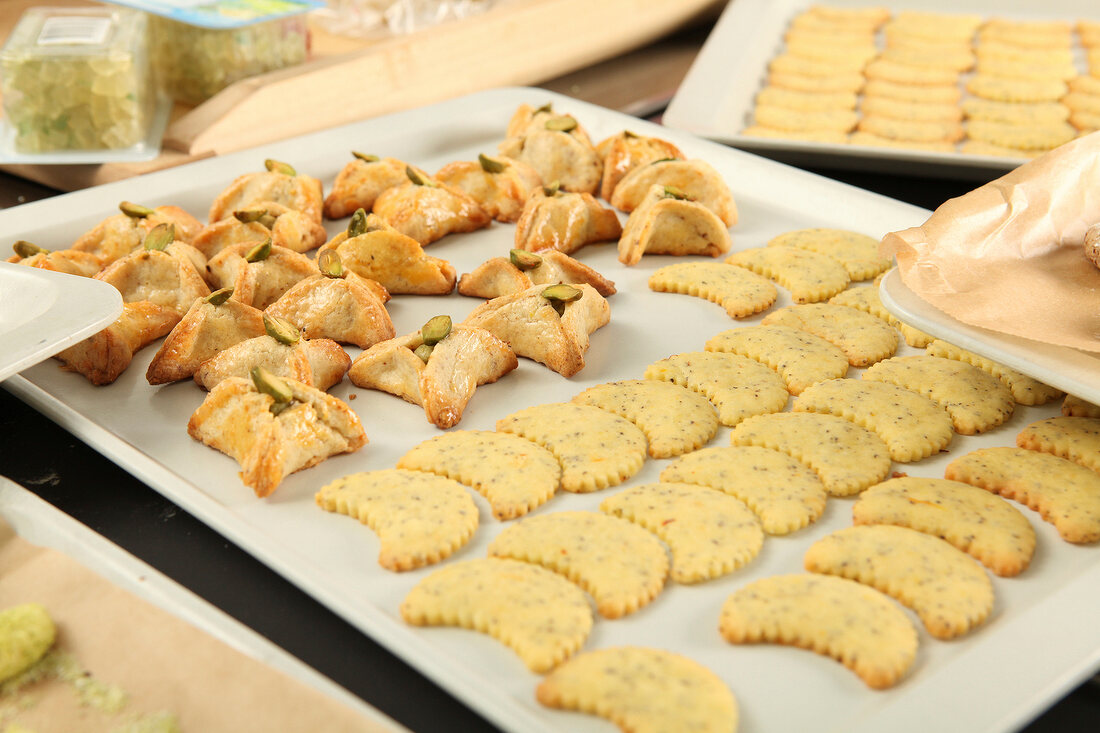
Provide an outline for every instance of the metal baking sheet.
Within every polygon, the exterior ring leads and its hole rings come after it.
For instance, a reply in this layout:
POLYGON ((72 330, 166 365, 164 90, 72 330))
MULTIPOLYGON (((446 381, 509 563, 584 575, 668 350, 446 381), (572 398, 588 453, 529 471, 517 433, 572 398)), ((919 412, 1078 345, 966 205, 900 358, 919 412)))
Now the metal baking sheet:
POLYGON ((0 476, 0 516, 24 541, 61 552, 123 590, 174 615, 247 656, 259 661, 304 684, 316 689, 357 712, 379 729, 400 733, 407 730, 264 638, 42 499, 7 478, 0 476))
MULTIPOLYGON (((710 139, 800 165, 827 166, 848 169, 989 180, 1027 161, 1023 158, 978 155, 795 140, 769 139, 740 134, 751 120, 756 95, 765 83, 768 62, 782 51, 784 34, 792 18, 812 5, 812 0, 737 0, 727 5, 664 114, 662 123, 710 139)), ((828 5, 840 7, 884 7, 893 11, 914 10, 952 13, 975 13, 990 18, 1078 20, 1100 18, 1095 5, 1074 0, 1049 0, 1040 4, 1029 0, 925 0, 919 4, 902 0, 832 0, 828 5)), ((1079 71, 1088 73, 1083 55, 1078 60, 1079 71)))
MULTIPOLYGON (((4 386, 282 574, 506 731, 614 731, 607 721, 543 708, 533 698, 538 678, 510 650, 485 635, 460 629, 407 627, 398 607, 412 586, 435 568, 394 575, 376 565, 378 543, 370 530, 352 519, 318 510, 312 497, 323 484, 352 472, 391 467, 409 448, 438 433, 419 408, 387 394, 358 389, 346 381, 332 390, 360 414, 371 443, 358 453, 334 458, 288 478, 270 498, 261 501, 239 482, 236 462, 188 438, 185 425, 204 395, 192 382, 152 388, 143 379, 153 345, 113 385, 97 388, 47 362, 8 382, 4 386)), ((720 605, 732 590, 763 576, 801 570, 803 553, 813 541, 850 523, 851 499, 832 499, 819 523, 787 537, 768 538, 758 559, 738 573, 694 587, 670 583, 652 604, 619 621, 597 620, 586 649, 636 643, 676 650, 695 658, 723 677, 740 701, 743 731, 810 730, 881 731, 1006 731, 1020 726, 1100 665, 1100 627, 1088 611, 1100 602, 1100 549, 1067 545, 1030 511, 1040 541, 1032 568, 1016 579, 994 579, 997 603, 989 624, 965 639, 943 644, 920 631, 921 647, 910 677, 891 691, 874 692, 836 662, 802 650, 768 645, 735 647, 723 642, 717 628, 720 605)), ((61 247, 128 199, 150 205, 175 203, 202 217, 216 194, 240 173, 262 169, 264 158, 284 159, 329 185, 354 150, 398 157, 432 171, 453 160, 470 160, 497 147, 510 115, 521 102, 574 114, 596 141, 625 129, 665 138, 716 167, 732 188, 741 216, 732 232, 735 249, 755 247, 787 229, 815 226, 844 227, 876 236, 923 223, 929 211, 544 90, 508 87, 2 211, 0 221, 9 235, 61 247)), ((525 358, 513 374, 477 390, 458 428, 491 430, 499 418, 533 404, 567 400, 588 386, 641 375, 648 364, 675 353, 696 350, 722 330, 759 322, 760 316, 735 322, 720 307, 698 298, 649 291, 649 274, 677 258, 649 256, 631 269, 618 263, 613 243, 586 246, 576 256, 616 282, 610 324, 592 335, 586 368, 568 380, 525 358)), ((451 261, 460 274, 512 247, 514 227, 495 223, 485 231, 449 237, 427 247, 428 253, 451 261)), ((949 458, 984 445, 1011 445, 1024 424, 1059 412, 1056 404, 1019 410, 1007 424, 982 437, 957 437, 948 454, 893 468, 913 475, 940 476, 949 458)), ((388 305, 398 333, 410 332, 438 313, 461 319, 480 302, 456 295, 434 297, 396 296, 388 305)), ((482 526, 451 561, 481 557, 503 525, 492 518, 482 497, 475 495, 482 526)), ((559 494, 536 512, 595 508, 614 488, 591 494, 559 494)), ((655 480, 667 461, 650 460, 625 487, 655 480)), ((709 445, 727 445, 729 431, 723 427, 709 445)), ((330 234, 346 226, 346 220, 329 224, 330 234)), ((791 303, 785 292, 775 307, 791 303)))

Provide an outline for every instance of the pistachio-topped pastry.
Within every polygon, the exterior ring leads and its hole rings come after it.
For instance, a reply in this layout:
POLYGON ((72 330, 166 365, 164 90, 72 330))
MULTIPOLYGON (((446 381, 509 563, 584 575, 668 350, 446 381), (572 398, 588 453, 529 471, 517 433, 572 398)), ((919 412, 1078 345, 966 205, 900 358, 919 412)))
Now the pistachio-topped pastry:
POLYGON ((108 217, 77 239, 72 246, 71 250, 92 254, 103 268, 116 260, 141 248, 147 233, 160 224, 169 223, 174 224, 176 240, 190 243, 202 228, 201 223, 181 208, 174 206, 160 206, 153 208, 123 200, 119 205, 120 213, 108 217))
POLYGON ((670 142, 654 137, 639 135, 625 129, 616 135, 610 136, 595 146, 603 162, 603 172, 600 190, 600 197, 607 201, 611 200, 614 190, 622 178, 634 168, 659 160, 683 159, 685 157, 678 147, 670 142))
POLYGON ((213 223, 232 216, 234 212, 267 202, 273 202, 302 213, 315 223, 321 225, 323 200, 321 183, 318 179, 298 173, 290 163, 269 159, 265 161, 265 171, 241 175, 216 197, 210 208, 208 222, 213 223))
POLYGON ((629 216, 618 245, 619 261, 627 265, 637 264, 644 253, 678 255, 707 255, 716 257, 728 251, 732 244, 731 236, 724 222, 709 208, 693 199, 680 189, 671 185, 657 183, 652 185, 646 195, 629 216))
POLYGON ((527 199, 542 183, 541 175, 527 163, 502 156, 489 156, 480 152, 477 161, 458 161, 447 164, 435 174, 436 180, 459 189, 471 196, 491 217, 502 222, 513 222, 517 220, 527 199))
POLYGON ((324 202, 324 215, 331 219, 337 219, 347 216, 360 208, 370 211, 379 195, 386 189, 405 183, 408 179, 406 170, 410 165, 399 159, 352 151, 353 158, 338 174, 331 190, 324 202))
POLYGON ((269 237, 259 242, 246 242, 225 247, 208 262, 209 279, 218 288, 230 287, 234 289, 233 299, 263 309, 272 304, 296 283, 318 273, 315 263, 304 255, 273 244, 269 237))
POLYGON ((508 258, 500 257, 492 258, 463 276, 459 281, 458 292, 463 295, 485 298, 493 298, 528 289, 534 285, 564 283, 576 285, 582 283, 590 285, 605 297, 616 293, 614 284, 592 268, 562 252, 555 250, 545 250, 535 253, 519 249, 511 249, 508 258))
POLYGON ((507 138, 497 146, 501 155, 529 164, 540 175, 543 181, 559 180, 563 189, 570 192, 596 193, 601 181, 603 164, 587 133, 573 116, 556 113, 549 104, 536 109, 524 104, 518 107, 508 125, 507 138))
POLYGON ((6 260, 11 263, 87 277, 95 275, 101 268, 100 260, 92 254, 69 249, 53 251, 24 240, 17 240, 12 247, 14 255, 6 260))
POLYGON ((406 182, 383 191, 374 201, 373 212, 398 231, 414 239, 423 246, 438 240, 449 234, 474 231, 489 226, 491 218, 472 197, 460 189, 437 180, 410 166, 406 166, 406 182))
POLYGON ((96 274, 95 278, 111 284, 121 292, 124 302, 149 301, 174 313, 177 320, 183 317, 194 301, 211 293, 201 273, 205 270, 206 260, 198 250, 182 242, 175 241, 175 225, 165 221, 149 230, 140 249, 117 260, 96 274))
POLYGON ((203 228, 194 239, 193 244, 209 258, 231 245, 252 242, 260 242, 270 238, 274 245, 298 252, 306 252, 323 244, 327 236, 323 226, 308 215, 272 201, 260 201, 243 208, 235 210, 228 216, 203 228))
POLYGON ((614 211, 603 206, 589 193, 571 193, 560 189, 555 183, 531 193, 517 222, 515 236, 515 248, 531 251, 553 249, 569 254, 590 243, 617 239, 623 231, 617 215, 614 211))
POLYGON ((632 212, 641 204, 655 183, 671 187, 688 198, 705 206, 715 213, 728 228, 737 224, 737 208, 728 185, 717 170, 704 161, 698 159, 684 160, 660 159, 631 169, 619 182, 610 199, 611 205, 624 212, 632 212))

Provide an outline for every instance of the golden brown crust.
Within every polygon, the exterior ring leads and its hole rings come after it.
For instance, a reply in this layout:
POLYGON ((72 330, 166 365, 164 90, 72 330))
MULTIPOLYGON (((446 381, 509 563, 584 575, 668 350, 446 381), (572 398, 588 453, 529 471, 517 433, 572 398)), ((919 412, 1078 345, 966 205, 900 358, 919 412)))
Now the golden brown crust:
POLYGON ((521 161, 503 157, 492 158, 504 167, 499 173, 488 173, 478 161, 458 161, 447 164, 436 173, 435 179, 445 184, 463 191, 474 199, 488 215, 499 221, 508 223, 515 222, 521 214, 524 204, 534 190, 543 184, 541 177, 533 167, 521 161))
POLYGON ((153 385, 169 383, 192 377, 202 363, 235 344, 247 339, 265 335, 262 312, 248 305, 230 300, 217 307, 202 300, 196 300, 180 322, 173 328, 150 363, 146 375, 147 381, 153 385))
POLYGON ((416 240, 392 228, 375 215, 368 215, 368 232, 349 239, 344 231, 340 233, 318 250, 318 255, 330 249, 335 249, 345 269, 380 284, 388 293, 401 294, 444 295, 454 290, 456 275, 454 267, 445 260, 427 255, 416 240))
POLYGON ((544 250, 540 252, 541 261, 539 265, 527 271, 522 271, 507 258, 499 257, 488 260, 471 272, 463 275, 458 284, 458 292, 463 295, 489 299, 525 290, 535 285, 546 285, 559 283, 576 284, 585 283, 590 285, 605 297, 614 294, 616 290, 613 282, 604 277, 594 269, 557 250, 544 250))
POLYGON ((124 302, 149 301, 174 311, 180 319, 196 300, 210 294, 210 290, 196 266, 205 260, 198 251, 188 245, 174 242, 165 250, 140 250, 114 261, 94 277, 110 284, 122 294, 124 302))
POLYGON ((72 246, 72 250, 90 253, 99 259, 102 267, 141 248, 146 234, 159 224, 166 223, 174 225, 176 240, 190 243, 202 228, 202 224, 187 212, 177 206, 160 206, 155 208, 153 214, 142 218, 131 217, 121 213, 108 217, 77 239, 72 246))
POLYGON ((474 199, 461 190, 443 184, 431 185, 419 185, 409 182, 384 190, 374 202, 373 212, 398 231, 414 239, 423 246, 438 240, 449 234, 474 231, 489 226, 491 218, 474 199))
POLYGON ((301 330, 303 336, 308 339, 327 338, 342 343, 351 343, 365 349, 374 344, 394 337, 393 324, 378 293, 387 291, 376 283, 349 271, 343 278, 331 278, 318 274, 297 283, 266 310, 268 314, 287 319, 301 330))
POLYGON ((668 195, 665 186, 655 183, 629 217, 618 245, 619 261, 627 265, 637 264, 644 253, 678 255, 705 255, 716 257, 728 251, 732 243, 728 229, 715 213, 699 202, 668 195))
POLYGON ((515 235, 515 247, 529 251, 553 249, 569 254, 590 243, 617 239, 623 231, 617 215, 613 210, 603 207, 591 194, 560 192, 551 196, 540 190, 533 193, 527 202, 517 224, 515 235))
POLYGON ((179 316, 172 310, 147 301, 124 303, 122 313, 117 320, 105 329, 57 354, 56 358, 63 362, 65 369, 82 374, 95 385, 103 385, 113 383, 129 365, 135 353, 149 343, 168 333, 179 320, 179 316))
POLYGON ((637 135, 625 130, 617 134, 606 138, 597 145, 596 149, 603 163, 603 171, 600 189, 600 198, 610 201, 615 188, 623 177, 636 167, 664 159, 684 159, 684 155, 676 145, 659 138, 637 135))
POLYGON ((289 175, 272 171, 264 171, 239 176, 215 198, 209 211, 208 221, 212 223, 233 215, 235 211, 268 202, 277 203, 304 214, 319 225, 322 221, 322 208, 323 204, 322 185, 318 179, 305 175, 289 175))
POLYGON ((254 366, 262 366, 276 376, 289 378, 309 386, 325 391, 341 381, 351 365, 351 357, 332 339, 301 340, 292 345, 285 345, 266 334, 236 343, 203 362, 194 373, 194 380, 205 389, 212 390, 218 383, 233 377, 248 378, 254 366))
POLYGON ((248 244, 240 244, 227 247, 210 260, 207 268, 211 282, 217 288, 233 287, 234 291, 231 299, 251 305, 261 310, 272 304, 296 283, 318 272, 316 264, 305 255, 273 245, 269 256, 261 261, 249 263, 244 257, 254 245, 248 244))
POLYGON ((349 216, 360 208, 370 211, 379 194, 386 189, 408 182, 406 168, 411 166, 400 160, 386 157, 375 161, 366 161, 356 158, 346 164, 335 179, 332 189, 324 202, 324 215, 332 220, 349 216))
POLYGON ((611 206, 629 213, 639 206, 653 184, 661 184, 675 188, 690 198, 703 204, 715 212, 728 228, 737 224, 737 209, 729 187, 718 171, 704 161, 698 159, 665 161, 661 160, 634 168, 621 179, 610 200, 611 206))
POLYGON ((25 258, 15 255, 6 260, 11 263, 85 277, 93 277, 101 268, 100 260, 94 255, 87 252, 68 249, 36 254, 25 258))

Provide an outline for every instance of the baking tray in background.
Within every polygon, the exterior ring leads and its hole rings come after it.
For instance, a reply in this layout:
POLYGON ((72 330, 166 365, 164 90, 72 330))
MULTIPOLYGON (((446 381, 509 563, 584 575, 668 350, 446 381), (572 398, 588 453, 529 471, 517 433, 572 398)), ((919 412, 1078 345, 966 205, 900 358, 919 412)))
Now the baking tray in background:
POLYGON ((305 685, 312 687, 361 715, 378 729, 399 733, 405 729, 267 640, 60 510, 4 476, 0 476, 0 517, 26 542, 60 552, 125 591, 181 619, 245 655, 261 662, 305 685))
MULTIPOLYGON (((204 394, 191 382, 152 388, 143 377, 157 344, 144 349, 116 383, 100 388, 47 362, 5 382, 6 388, 296 584, 504 730, 526 733, 610 733, 615 727, 600 719, 542 708, 533 698, 537 677, 508 648, 486 636, 462 629, 409 627, 400 618, 398 606, 411 588, 440 565, 396 575, 378 567, 375 534, 349 517, 322 512, 312 498, 321 485, 353 472, 391 467, 411 447, 438 433, 418 406, 344 382, 332 390, 360 415, 371 442, 364 449, 291 476, 265 501, 240 484, 236 462, 188 438, 185 424, 204 394)), ((876 693, 834 661, 805 651, 772 645, 730 646, 717 633, 719 609, 729 593, 753 579, 802 569, 802 555, 811 542, 850 523, 851 499, 833 499, 818 523, 790 536, 769 538, 754 563, 729 576, 691 587, 671 583, 650 605, 619 621, 597 619, 585 649, 632 643, 687 653, 720 675, 739 699, 743 733, 793 730, 1002 732, 1020 727, 1100 666, 1100 628, 1090 610, 1100 606, 1100 548, 1070 546, 1031 512, 1040 545, 1031 568, 1018 579, 993 579, 998 601, 989 624, 969 637, 950 643, 936 642, 920 631, 921 647, 911 675, 894 689, 876 693)), ((761 246, 784 230, 815 226, 852 228, 876 237, 924 222, 928 211, 667 128, 539 89, 506 87, 1 211, 0 223, 10 235, 62 247, 128 199, 150 205, 174 203, 203 218, 213 197, 240 173, 261 170, 264 158, 282 159, 329 185, 355 150, 397 157, 432 171, 449 162, 494 151, 520 102, 573 113, 596 141, 624 130, 667 138, 690 156, 709 161, 730 184, 741 214, 732 236, 737 249, 761 246)), ((762 315, 733 322, 718 305, 688 296, 652 292, 646 285, 651 272, 678 259, 650 256, 631 269, 618 263, 614 243, 585 246, 576 256, 616 283, 610 324, 592 334, 585 370, 568 380, 526 359, 507 377, 477 390, 458 428, 492 430, 499 418, 533 404, 568 400, 588 386, 640 376, 648 364, 675 353, 700 350, 708 338, 726 329, 758 323, 762 315)), ((494 223, 489 229, 446 238, 427 247, 429 254, 449 260, 461 274, 513 246, 513 226, 494 223)), ((894 468, 913 475, 940 476, 949 459, 980 446, 1011 445, 1023 425, 1058 413, 1058 404, 1020 409, 1007 424, 983 436, 957 437, 948 454, 894 468)), ((395 296, 387 305, 399 334, 417 330, 429 317, 446 312, 459 321, 481 301, 452 296, 395 296)), ((472 540, 447 562, 483 557, 490 541, 505 525, 493 519, 483 498, 474 494, 482 524, 472 540)), ((560 494, 535 512, 593 509, 617 488, 588 494, 560 494)), ((655 481, 667 461, 650 460, 624 487, 655 481)), ((709 445, 727 445, 729 430, 723 427, 709 445)), ((327 224, 331 235, 347 225, 344 220, 327 224)), ((791 303, 785 292, 775 307, 791 303)))
MULTIPOLYGON (((664 114, 663 124, 796 165, 987 181, 1027 161, 1023 159, 792 140, 771 139, 741 135, 741 131, 751 120, 756 95, 765 83, 768 62, 782 51, 785 32, 792 18, 812 5, 814 0, 735 0, 727 5, 664 114)), ((1081 18, 1100 19, 1100 12, 1095 4, 1071 0, 1048 0, 1039 4, 1031 0, 923 0, 914 3, 903 0, 830 0, 827 4, 839 7, 886 7, 893 11, 914 10, 953 13, 975 13, 991 18, 1075 20, 1081 18)), ((1082 74, 1087 71, 1082 57, 1077 63, 1082 74)))

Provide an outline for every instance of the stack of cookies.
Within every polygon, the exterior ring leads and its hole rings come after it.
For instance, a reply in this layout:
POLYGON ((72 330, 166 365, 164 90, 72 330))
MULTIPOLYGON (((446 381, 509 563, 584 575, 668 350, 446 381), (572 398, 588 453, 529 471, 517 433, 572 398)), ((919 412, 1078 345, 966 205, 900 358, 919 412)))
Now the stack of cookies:
POLYGON ((814 5, 793 18, 785 34, 783 51, 769 62, 766 83, 756 97, 752 123, 741 134, 824 143, 906 148, 936 152, 1030 158, 1100 127, 1100 22, 987 18, 974 14, 901 11, 894 13, 882 7, 844 8, 814 5), (1080 58, 1087 59, 1087 74, 1077 67, 1080 58))

